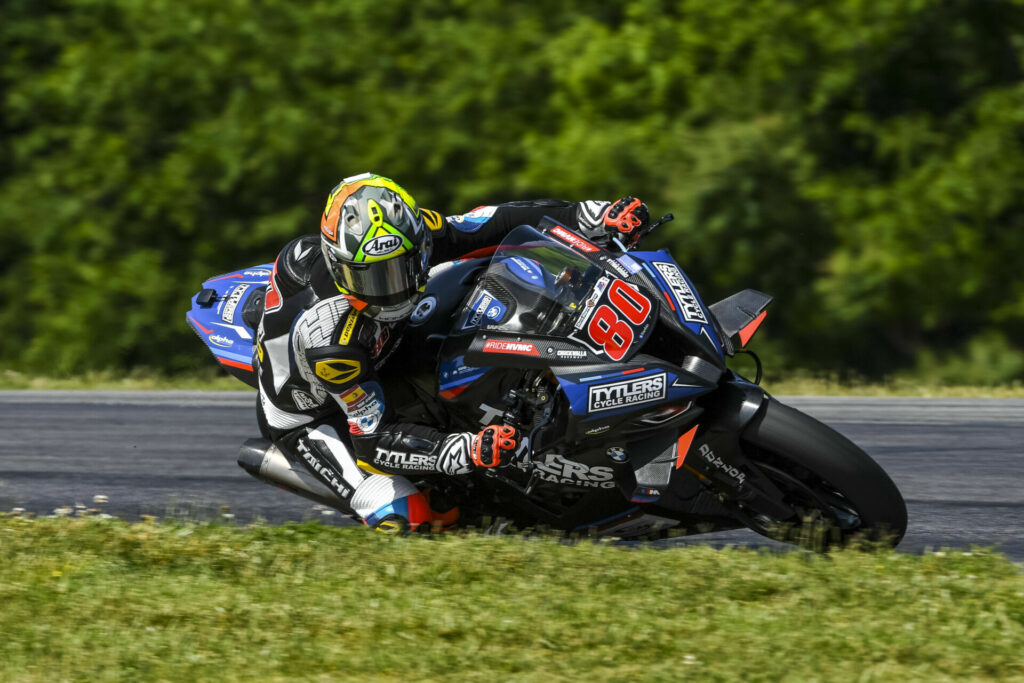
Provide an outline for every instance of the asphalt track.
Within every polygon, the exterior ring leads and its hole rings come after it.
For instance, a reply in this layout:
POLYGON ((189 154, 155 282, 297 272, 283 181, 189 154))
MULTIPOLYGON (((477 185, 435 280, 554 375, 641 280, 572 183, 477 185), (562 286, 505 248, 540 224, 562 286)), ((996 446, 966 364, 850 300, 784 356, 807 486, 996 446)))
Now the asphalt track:
MULTIPOLYGON (((256 433, 252 392, 68 392, 0 391, 0 512, 19 507, 44 516, 63 506, 94 507, 94 495, 107 496, 104 512, 130 520, 142 514, 207 518, 224 514, 223 505, 241 523, 260 518, 273 522, 316 518, 341 523, 337 516, 326 516, 309 502, 252 479, 234 463, 238 444, 256 433)), ((910 525, 900 549, 910 552, 947 547, 993 546, 1020 562, 1024 557, 1024 399, 943 399, 782 397, 788 403, 824 421, 859 444, 888 471, 907 499, 910 525)), ((683 542, 763 544, 762 538, 750 532, 738 531, 690 538, 683 542)))

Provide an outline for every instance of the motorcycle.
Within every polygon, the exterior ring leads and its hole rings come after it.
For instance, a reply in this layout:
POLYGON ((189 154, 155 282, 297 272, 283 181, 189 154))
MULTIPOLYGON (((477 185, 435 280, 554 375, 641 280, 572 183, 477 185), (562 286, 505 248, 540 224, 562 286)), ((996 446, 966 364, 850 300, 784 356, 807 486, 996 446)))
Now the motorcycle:
MULTIPOLYGON (((381 371, 389 396, 405 396, 397 409, 399 420, 430 424, 444 431, 476 431, 489 424, 512 424, 525 436, 514 466, 459 477, 425 476, 416 485, 460 508, 460 524, 482 528, 502 524, 622 538, 701 533, 746 527, 770 538, 816 547, 843 545, 859 537, 896 545, 906 531, 907 515, 902 495, 884 470, 851 441, 816 420, 776 400, 760 387, 761 362, 747 347, 773 298, 749 288, 706 307, 693 284, 668 252, 599 246, 549 218, 535 226, 516 227, 496 248, 435 267, 404 332, 402 346, 381 371), (727 360, 743 351, 756 360, 756 378, 749 380, 727 366, 727 360)), ((187 320, 226 371, 256 387, 254 338, 272 265, 266 264, 209 279, 193 300, 187 320)), ((337 509, 341 501, 300 463, 264 440, 250 440, 242 447, 238 464, 257 478, 337 509)), ((647 230, 672 219, 668 214, 647 230)))

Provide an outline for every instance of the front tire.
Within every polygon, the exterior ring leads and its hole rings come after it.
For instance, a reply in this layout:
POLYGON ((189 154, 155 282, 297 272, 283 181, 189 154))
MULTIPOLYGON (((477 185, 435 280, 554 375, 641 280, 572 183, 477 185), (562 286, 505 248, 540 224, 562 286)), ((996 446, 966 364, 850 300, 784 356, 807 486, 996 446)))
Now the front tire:
POLYGON ((793 519, 775 520, 756 515, 756 511, 744 511, 752 529, 770 537, 804 545, 819 546, 834 543, 844 545, 857 538, 897 545, 903 536, 907 525, 907 511, 902 495, 889 476, 871 457, 845 437, 810 416, 772 399, 761 416, 748 426, 742 436, 744 451, 786 495, 786 501, 799 512, 793 519))

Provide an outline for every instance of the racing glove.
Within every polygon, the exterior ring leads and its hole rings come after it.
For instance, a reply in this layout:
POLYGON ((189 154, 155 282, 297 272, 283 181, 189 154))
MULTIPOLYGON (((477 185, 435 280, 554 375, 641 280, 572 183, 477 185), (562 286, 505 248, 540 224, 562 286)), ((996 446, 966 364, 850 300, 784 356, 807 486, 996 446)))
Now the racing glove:
POLYGON ((602 217, 602 221, 606 230, 611 237, 617 237, 626 247, 633 247, 650 223, 650 215, 648 207, 640 200, 634 197, 628 196, 620 199, 609 206, 602 217))
POLYGON ((494 468, 510 465, 521 438, 519 431, 514 427, 506 425, 490 425, 482 430, 473 438, 471 455, 472 461, 477 467, 488 468, 494 468))
POLYGON ((437 472, 453 476, 467 475, 478 467, 488 468, 512 465, 513 457, 521 439, 518 430, 510 426, 492 425, 475 434, 469 431, 447 434, 423 425, 397 423, 372 435, 352 436, 353 447, 357 459, 377 470, 388 474, 421 475, 425 472, 437 472))

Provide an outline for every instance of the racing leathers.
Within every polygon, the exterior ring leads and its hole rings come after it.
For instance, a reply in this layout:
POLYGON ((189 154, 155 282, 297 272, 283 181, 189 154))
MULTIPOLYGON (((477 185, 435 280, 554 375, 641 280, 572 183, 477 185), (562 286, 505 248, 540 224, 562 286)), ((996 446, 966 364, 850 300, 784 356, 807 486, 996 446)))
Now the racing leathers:
MULTIPOLYGON (((340 498, 348 512, 375 528, 400 531, 454 521, 437 515, 407 477, 439 473, 455 476, 469 473, 475 467, 472 452, 477 435, 470 433, 446 434, 428 426, 399 422, 379 372, 401 343, 406 320, 384 322, 360 313, 338 290, 321 253, 319 236, 309 235, 292 240, 278 255, 265 297, 265 308, 257 333, 257 361, 259 384, 258 418, 263 435, 298 459, 340 498)), ((437 265, 484 247, 495 245, 517 225, 535 225, 547 215, 597 241, 605 241, 611 202, 595 201, 572 203, 550 199, 479 207, 463 215, 445 217, 433 211, 420 209, 433 241, 430 264, 437 265)))

